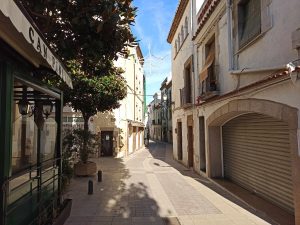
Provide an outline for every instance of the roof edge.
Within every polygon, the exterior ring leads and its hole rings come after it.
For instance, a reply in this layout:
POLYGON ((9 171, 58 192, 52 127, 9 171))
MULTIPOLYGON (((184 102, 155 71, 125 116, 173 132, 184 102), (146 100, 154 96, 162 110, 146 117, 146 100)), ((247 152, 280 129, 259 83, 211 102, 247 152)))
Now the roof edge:
POLYGON ((181 19, 187 6, 189 2, 189 0, 180 0, 180 2, 177 8, 175 15, 173 19, 172 25, 171 25, 169 33, 167 38, 167 42, 170 43, 171 43, 174 37, 176 30, 177 29, 181 19))

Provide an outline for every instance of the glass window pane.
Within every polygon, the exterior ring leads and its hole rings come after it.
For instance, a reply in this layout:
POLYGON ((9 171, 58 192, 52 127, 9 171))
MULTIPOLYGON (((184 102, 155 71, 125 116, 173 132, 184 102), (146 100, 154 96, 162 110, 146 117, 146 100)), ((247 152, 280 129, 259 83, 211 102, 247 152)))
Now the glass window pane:
POLYGON ((53 117, 49 117, 49 118, 45 120, 43 128, 41 132, 41 157, 42 161, 44 161, 55 158, 56 141, 57 135, 57 124, 54 118, 53 117))
POLYGON ((20 84, 15 82, 15 88, 14 90, 15 94, 15 98, 13 106, 12 115, 13 122, 12 127, 13 138, 12 147, 12 173, 14 174, 23 170, 37 163, 37 126, 34 120, 34 116, 30 108, 34 106, 34 102, 28 100, 29 107, 29 111, 28 115, 21 115, 19 109, 20 102, 22 98, 22 94, 23 88, 18 88, 20 84))

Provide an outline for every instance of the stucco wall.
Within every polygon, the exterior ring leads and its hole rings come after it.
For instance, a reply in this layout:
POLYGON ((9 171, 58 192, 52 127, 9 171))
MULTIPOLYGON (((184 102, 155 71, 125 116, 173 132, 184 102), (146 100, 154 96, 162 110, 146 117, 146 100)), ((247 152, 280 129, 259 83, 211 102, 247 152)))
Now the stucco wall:
MULTIPOLYGON (((179 89, 183 88, 184 86, 184 64, 193 54, 192 32, 191 31, 191 14, 190 3, 188 3, 179 25, 177 29, 174 37, 171 44, 172 52, 172 77, 173 81, 172 86, 172 99, 175 103, 175 108, 179 107, 180 105, 180 93, 179 89), (176 54, 175 47, 175 42, 178 36, 178 35, 181 31, 181 27, 184 26, 185 18, 187 17, 189 21, 189 33, 184 42, 177 53, 176 54)), ((193 89, 192 92, 193 94, 193 89)))
MULTIPOLYGON (((291 33, 299 27, 300 15, 295 8, 300 8, 300 1, 296 0, 291 0, 287 3, 279 0, 272 0, 270 6, 270 12, 272 17, 273 25, 271 29, 262 34, 249 46, 241 50, 238 49, 237 34, 236 7, 234 7, 232 24, 233 28, 234 71, 243 70, 282 67, 293 60, 297 59, 297 51, 292 49, 291 33)), ((260 73, 244 73, 240 75, 232 75, 229 70, 228 63, 228 38, 227 15, 225 9, 225 1, 221 1, 205 25, 197 36, 195 42, 198 45, 196 54, 197 58, 197 65, 195 65, 195 71, 198 75, 204 66, 204 53, 205 44, 213 34, 215 34, 216 48, 216 57, 215 61, 217 74, 219 79, 218 82, 220 94, 226 93, 238 88, 259 80, 275 72, 277 70, 260 73)), ((198 81, 196 89, 199 90, 198 81)))
MULTIPOLYGON (((182 163, 187 165, 187 161, 188 157, 187 152, 188 148, 187 147, 187 115, 192 115, 192 109, 182 109, 180 99, 180 89, 184 87, 184 65, 190 58, 193 54, 194 48, 192 40, 193 33, 191 25, 191 18, 192 14, 191 7, 191 1, 189 1, 175 34, 171 44, 172 46, 172 100, 174 103, 173 109, 174 108, 172 119, 173 137, 173 155, 177 160, 177 136, 178 130, 176 134, 174 129, 177 129, 177 122, 179 118, 182 123, 182 135, 183 133, 182 142, 183 156, 182 163), (175 51, 175 42, 177 39, 178 35, 181 31, 181 27, 185 25, 185 20, 186 16, 188 19, 188 35, 181 46, 178 52, 175 51)), ((191 92, 192 94, 192 102, 194 102, 194 73, 192 68, 192 72, 191 76, 192 88, 191 92)))
MULTIPOLYGON (((260 68, 278 66, 285 64, 296 59, 296 53, 292 50, 291 33, 299 27, 300 15, 298 10, 294 10, 300 8, 300 0, 291 0, 287 1, 277 0, 272 0, 270 6, 270 13, 272 17, 273 23, 273 27, 269 30, 251 46, 242 51, 236 55, 238 63, 236 69, 251 68, 260 68)), ((236 19, 234 18, 233 24, 236 26, 236 19)), ((237 30, 234 26, 233 29, 237 30)), ((237 47, 235 47, 235 48, 237 52, 237 47)), ((236 36, 234 33, 234 37, 236 36)))
MULTIPOLYGON (((293 82, 289 80, 279 84, 275 85, 267 88, 255 91, 256 90, 251 90, 247 93, 242 94, 241 96, 233 97, 228 98, 223 100, 213 102, 199 107, 195 110, 194 125, 195 128, 194 131, 196 141, 195 146, 195 155, 200 156, 199 149, 199 140, 196 138, 199 137, 199 116, 205 116, 205 123, 207 122, 206 119, 212 115, 215 111, 224 105, 236 99, 257 99, 268 100, 285 104, 290 107, 297 108, 300 112, 300 102, 298 96, 300 96, 300 80, 295 84, 291 83, 293 82)), ((205 132, 205 143, 208 143, 208 132, 205 132)), ((198 172, 200 172, 199 164, 195 169, 198 172)), ((207 144, 206 146, 206 152, 210 151, 207 144)), ((298 131, 300 127, 299 118, 298 121, 298 131)), ((207 123, 206 126, 207 129, 207 123)))
POLYGON ((127 94, 126 98, 120 101, 120 107, 110 112, 103 113, 99 113, 95 116, 94 123, 97 132, 100 132, 102 130, 114 130, 115 148, 115 153, 120 157, 126 155, 129 151, 132 152, 133 140, 132 134, 128 132, 129 128, 128 127, 129 121, 133 121, 143 123, 144 116, 143 97, 144 92, 143 87, 143 74, 144 76, 143 66, 139 58, 135 48, 129 48, 130 52, 128 58, 119 57, 114 63, 115 66, 120 67, 125 71, 122 75, 126 80, 127 84, 127 94))

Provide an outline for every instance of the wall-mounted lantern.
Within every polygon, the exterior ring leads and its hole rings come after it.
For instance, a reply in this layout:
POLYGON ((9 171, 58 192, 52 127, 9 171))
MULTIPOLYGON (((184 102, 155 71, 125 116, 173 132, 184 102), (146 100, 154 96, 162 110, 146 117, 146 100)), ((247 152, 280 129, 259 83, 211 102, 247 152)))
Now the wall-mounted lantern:
POLYGON ((43 114, 45 115, 46 119, 47 119, 52 112, 53 110, 53 105, 52 101, 50 101, 49 99, 43 102, 43 114))
POLYGON ((26 97, 24 98, 21 99, 21 101, 20 99, 18 103, 19 113, 24 116, 27 115, 28 115, 28 114, 30 110, 30 106, 29 102, 26 97))

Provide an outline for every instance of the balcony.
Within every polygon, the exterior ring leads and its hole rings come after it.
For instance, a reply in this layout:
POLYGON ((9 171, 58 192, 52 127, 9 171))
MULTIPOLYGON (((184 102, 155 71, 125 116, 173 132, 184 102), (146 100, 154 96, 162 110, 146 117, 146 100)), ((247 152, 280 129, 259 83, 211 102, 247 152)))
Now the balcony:
POLYGON ((152 125, 161 125, 161 122, 158 118, 157 122, 156 120, 152 120, 152 125))

